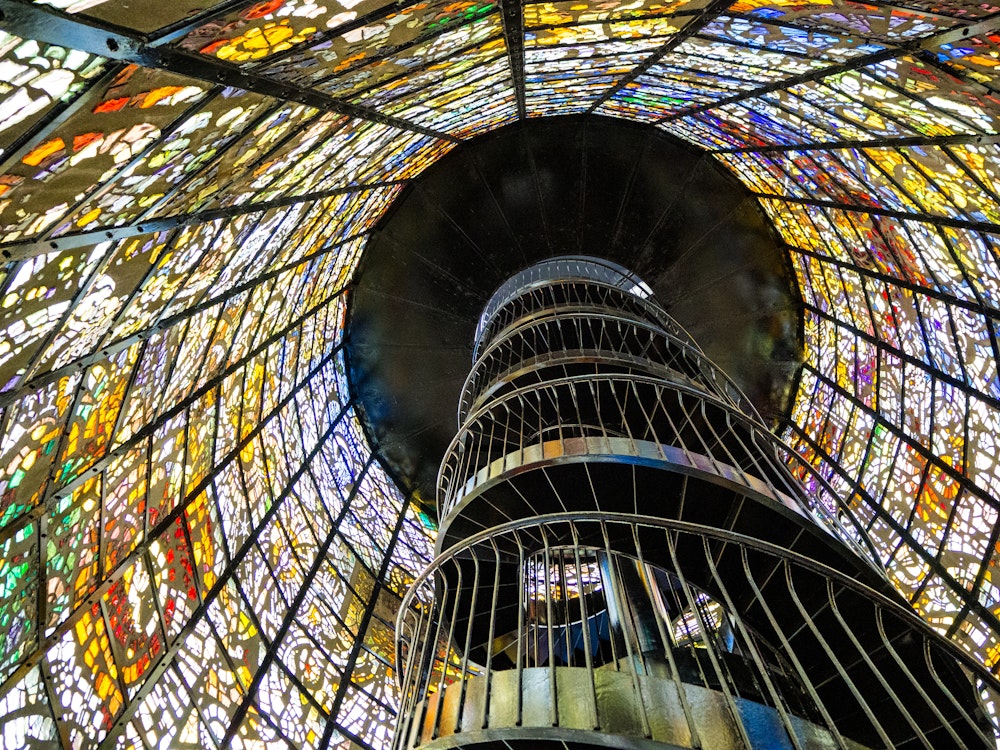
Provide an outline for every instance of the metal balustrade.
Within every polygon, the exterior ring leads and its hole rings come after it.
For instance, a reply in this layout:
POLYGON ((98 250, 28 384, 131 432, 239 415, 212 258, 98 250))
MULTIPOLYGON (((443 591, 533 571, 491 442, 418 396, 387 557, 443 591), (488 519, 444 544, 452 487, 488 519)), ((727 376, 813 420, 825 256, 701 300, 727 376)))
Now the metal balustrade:
POLYGON ((659 308, 641 279, 613 264, 574 257, 551 260, 518 274, 494 294, 477 329, 476 354, 459 406, 459 427, 438 476, 439 554, 407 595, 398 621, 397 655, 403 701, 395 747, 524 746, 650 748, 950 748, 996 747, 997 732, 983 703, 994 703, 1000 684, 923 622, 894 592, 853 510, 805 460, 771 434, 743 394, 659 308))
POLYGON ((809 558, 739 534, 688 523, 621 514, 561 513, 511 523, 478 534, 438 558, 407 594, 398 624, 397 657, 403 674, 398 748, 417 747, 448 740, 443 746, 465 746, 488 741, 566 741, 623 747, 646 747, 649 739, 678 747, 900 748, 995 747, 994 730, 980 708, 981 695, 995 701, 998 685, 967 656, 928 627, 903 602, 809 558), (593 733, 587 741, 576 732, 593 733))
POLYGON ((639 277, 619 264, 603 259, 586 256, 575 256, 567 255, 545 260, 524 269, 503 283, 494 293, 485 306, 478 325, 475 338, 477 344, 482 338, 482 334, 492 321, 502 318, 500 310, 513 300, 534 289, 556 289, 561 282, 587 282, 577 287, 585 293, 602 288, 608 288, 626 292, 633 298, 644 299, 652 297, 652 290, 639 277))
POLYGON ((463 387, 459 410, 459 425, 488 398, 497 393, 496 387, 518 383, 522 374, 530 372, 540 379, 548 367, 555 364, 565 367, 586 363, 600 363, 600 369, 591 368, 591 372, 621 370, 648 371, 651 367, 666 368, 706 387, 712 393, 728 401, 743 411, 757 416, 755 410, 735 384, 695 346, 671 334, 658 323, 618 313, 611 315, 602 308, 575 306, 527 314, 494 333, 489 344, 479 355, 463 387))
MULTIPOLYGON (((867 546, 864 532, 821 477, 761 425, 732 406, 687 383, 642 375, 618 374, 583 375, 561 378, 511 391, 469 417, 449 447, 438 478, 439 496, 438 513, 445 526, 461 507, 465 510, 487 491, 533 468, 600 459, 697 475, 707 481, 732 484, 755 497, 816 518, 870 560, 874 552, 867 546), (812 492, 806 493, 777 453, 779 446, 813 478, 812 492)), ((505 520, 567 507, 556 486, 550 490, 506 507, 505 520)), ((586 484, 576 492, 589 492, 586 509, 618 510, 618 495, 605 496, 586 484)), ((634 477, 625 477, 623 487, 637 482, 634 477)))
MULTIPOLYGON (((478 357, 483 342, 492 338, 513 321, 540 310, 559 310, 582 306, 596 306, 654 320, 676 338, 695 345, 694 340, 686 330, 668 315, 648 297, 637 296, 619 287, 573 278, 539 281, 521 289, 515 294, 508 293, 494 308, 494 312, 488 317, 484 316, 480 318, 474 342, 474 358, 478 357)), ((496 300, 502 288, 490 300, 496 300)))

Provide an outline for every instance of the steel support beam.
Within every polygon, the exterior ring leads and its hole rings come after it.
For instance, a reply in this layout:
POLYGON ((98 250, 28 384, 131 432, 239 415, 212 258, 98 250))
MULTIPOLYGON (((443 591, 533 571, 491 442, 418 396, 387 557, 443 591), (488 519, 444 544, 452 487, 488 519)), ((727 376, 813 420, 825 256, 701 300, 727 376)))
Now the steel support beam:
POLYGON ((355 235, 336 245, 309 254, 278 268, 234 286, 225 292, 191 306, 184 310, 164 318, 153 325, 60 367, 41 374, 10 391, 0 394, 0 409, 4 408, 25 395, 38 389, 49 383, 88 367, 99 361, 110 357, 138 342, 152 338, 155 334, 168 329, 196 315, 213 306, 227 301, 262 284, 272 280, 302 264, 336 251, 344 244, 365 235, 355 235))
MULTIPOLYGON (((273 333, 238 360, 219 372, 172 407, 162 412, 152 421, 125 442, 108 452, 73 480, 61 485, 51 485, 38 505, 0 530, 0 541, 8 538, 29 522, 39 519, 49 509, 49 505, 67 496, 89 479, 100 474, 117 458, 152 438, 160 427, 182 413, 189 407, 276 342, 284 338, 310 318, 321 312, 347 289, 344 288, 326 298, 283 328, 273 333)), ((6 688, 0 685, 0 698, 6 688)))
MULTIPOLYGON (((111 586, 138 556, 144 553, 186 510, 189 504, 205 490, 219 472, 239 456, 242 449, 258 436, 269 419, 278 413, 298 393, 299 387, 339 354, 339 345, 304 377, 299 385, 285 396, 266 417, 262 416, 254 426, 226 456, 214 466, 210 473, 169 513, 164 515, 135 547, 76 608, 59 626, 40 639, 35 651, 23 661, 17 667, 0 686, 0 698, 4 695, 33 668, 92 605, 100 602, 111 586)), ((47 510, 49 503, 68 494, 86 478, 92 477, 103 471, 114 459, 152 437, 159 426, 183 411, 209 391, 215 388, 226 377, 297 326, 302 324, 306 318, 319 312, 338 295, 334 295, 301 317, 295 324, 269 338, 241 360, 239 365, 234 365, 219 374, 172 409, 166 412, 128 441, 112 451, 74 481, 61 487, 40 503, 38 507, 26 516, 39 517, 47 510)), ((22 526, 24 516, 3 531, 22 526)))
POLYGON ((782 243, 787 252, 806 256, 854 273, 871 280, 894 285, 911 292, 920 294, 937 300, 951 307, 958 307, 994 320, 1000 326, 1000 310, 985 306, 973 300, 965 299, 943 292, 933 287, 922 286, 897 277, 854 264, 844 260, 812 250, 805 249, 782 243))
MULTIPOLYGON (((175 23, 159 29, 151 35, 149 46, 160 47, 179 41, 208 22, 257 4, 255 0, 229 0, 202 10, 175 23)), ((298 51, 304 46, 313 46, 335 35, 341 35, 378 21, 387 16, 404 10, 418 0, 405 0, 404 2, 390 3, 338 26, 334 29, 326 30, 315 33, 305 42, 269 56, 265 62, 270 64, 298 51)))
MULTIPOLYGON (((302 464, 291 476, 281 494, 263 516, 260 523, 234 553, 229 565, 198 606, 171 646, 165 650, 160 660, 154 668, 155 672, 143 684, 136 695, 127 705, 108 734, 99 746, 99 750, 110 750, 133 717, 142 701, 158 683, 160 675, 168 669, 183 646, 187 635, 191 633, 230 579, 237 580, 236 570, 288 497, 295 485, 307 470, 308 466, 337 427, 352 404, 345 405, 305 458, 302 464)), ((251 701, 257 685, 274 658, 277 648, 289 624, 286 619, 281 630, 273 643, 269 645, 266 655, 243 702, 251 701)), ((315 576, 318 566, 336 535, 339 524, 339 518, 322 546, 299 594, 298 604, 315 576)), ((287 396, 273 412, 274 415, 298 393, 298 388, 287 396)), ((232 730, 237 729, 241 720, 234 718, 231 725, 232 730)), ((356 489, 350 493, 349 502, 354 496, 356 489)), ((297 605, 288 611, 295 612, 297 605)), ((327 358, 318 367, 325 365, 327 358)), ((228 656, 228 651, 222 650, 228 656)))
POLYGON ((829 66, 797 75, 709 103, 692 107, 682 111, 663 116, 656 123, 666 123, 721 107, 755 98, 767 93, 781 90, 800 84, 820 80, 830 76, 855 70, 894 58, 934 48, 943 44, 954 43, 981 33, 995 31, 997 22, 996 15, 966 26, 952 29, 935 35, 912 41, 874 53, 857 57, 843 63, 829 66))
POLYGON ((806 198, 757 192, 751 194, 760 200, 767 199, 840 210, 847 212, 869 214, 888 217, 900 220, 925 222, 933 225, 951 227, 995 234, 1000 234, 1000 225, 989 222, 981 222, 927 214, 920 212, 908 212, 866 205, 841 203, 831 200, 806 198))
POLYGON ((284 101, 294 101, 319 109, 373 122, 447 141, 458 142, 456 137, 393 117, 381 114, 374 110, 345 102, 315 90, 280 82, 255 72, 208 57, 172 48, 152 46, 145 37, 129 30, 63 13, 47 7, 22 0, 0 0, 0 11, 3 15, 5 30, 14 35, 69 47, 144 67, 163 70, 210 83, 250 91, 284 101))
POLYGON ((365 637, 376 607, 380 593, 385 588, 384 579, 392 558, 392 551, 396 546, 405 518, 409 500, 403 501, 392 535, 380 568, 375 577, 376 587, 368 604, 358 628, 359 637, 354 641, 344 674, 345 679, 341 680, 332 704, 331 715, 336 719, 350 684, 350 676, 353 672, 359 655, 363 647, 365 637))
POLYGON ((1000 134, 981 135, 977 134, 963 134, 944 136, 917 136, 894 139, 883 138, 866 140, 844 140, 797 144, 777 144, 766 146, 756 146, 710 149, 711 153, 724 154, 806 152, 846 149, 885 148, 896 148, 959 145, 990 145, 1000 143, 1000 134))
POLYGON ((325 199, 339 195, 407 184, 408 179, 382 182, 357 184, 352 186, 318 191, 257 203, 248 203, 183 215, 151 219, 121 226, 63 235, 55 239, 14 242, 0 245, 0 256, 9 261, 18 261, 55 251, 67 250, 108 241, 119 241, 143 234, 169 230, 184 226, 207 223, 221 219, 232 219, 245 215, 287 207, 300 203, 325 199))
MULTIPOLYGON (((849 330, 859 338, 889 353, 907 364, 934 375, 935 378, 968 396, 980 400, 995 410, 1000 410, 1000 399, 982 392, 960 379, 939 370, 920 359, 893 346, 874 335, 858 330, 841 319, 810 303, 806 302, 802 304, 806 310, 815 315, 849 330)), ((988 500, 991 505, 997 505, 1000 501, 991 498, 983 493, 983 499, 988 500)), ((947 469, 946 473, 953 472, 956 478, 962 476, 953 469, 948 469, 947 465, 942 463, 942 468, 947 469)), ((921 341, 922 346, 926 345, 921 341)))
MULTIPOLYGON (((59 101, 50 106, 42 117, 11 143, 3 152, 2 161, 19 160, 28 153, 34 144, 48 140, 53 133, 90 104, 91 97, 113 81, 120 72, 123 65, 112 62, 105 66, 103 71, 86 82, 69 101, 59 101)), ((0 10, 0 25, 6 26, 2 10, 0 10)))
POLYGON ((527 117, 525 99, 526 84, 525 79, 524 29, 523 0, 499 0, 501 12, 503 32, 516 99, 519 120, 523 120, 527 117))
MULTIPOLYGON (((986 545, 987 558, 980 567, 975 586, 971 591, 957 581, 945 570, 936 556, 932 555, 894 518, 861 487, 856 478, 851 476, 815 442, 813 438, 804 432, 800 426, 790 420, 786 420, 786 424, 815 452, 823 458, 825 465, 831 468, 854 490, 859 497, 863 497, 875 515, 895 532, 906 546, 914 551, 963 604, 962 611, 958 613, 948 631, 949 638, 956 632, 968 612, 973 611, 994 631, 1000 630, 1000 620, 988 609, 979 602, 977 590, 994 549, 998 535, 996 527, 991 534, 990 543, 986 545)), ((995 675, 1000 671, 1000 662, 990 669, 995 675)))
POLYGON ((705 25, 726 9, 733 4, 734 0, 713 0, 705 9, 692 19, 676 34, 672 36, 662 45, 594 102, 588 110, 588 114, 594 113, 606 102, 611 99, 629 84, 645 73, 664 57, 690 38, 702 30, 705 25))

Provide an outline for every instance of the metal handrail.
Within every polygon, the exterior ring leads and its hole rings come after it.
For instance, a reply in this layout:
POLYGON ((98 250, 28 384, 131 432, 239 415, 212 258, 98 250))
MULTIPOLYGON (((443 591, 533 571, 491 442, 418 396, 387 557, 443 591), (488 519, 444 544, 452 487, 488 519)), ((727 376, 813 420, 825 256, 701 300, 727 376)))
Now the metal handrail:
MULTIPOLYGON (((557 320, 584 318, 595 318, 616 322, 625 322, 648 331, 662 334, 668 343, 679 348, 686 355, 695 359, 699 370, 705 374, 707 382, 712 386, 715 393, 726 398, 759 421, 763 421, 753 404, 734 381, 699 348, 693 344, 676 337, 667 330, 650 323, 612 316, 574 311, 566 314, 552 316, 557 320)), ((469 399, 469 390, 473 388, 483 362, 504 345, 508 344, 524 331, 525 325, 512 325, 497 334, 490 344, 477 358, 463 384, 459 408, 459 425, 463 419, 463 412, 469 399)), ((554 321, 543 317, 530 320, 525 326, 543 325, 554 321)))
POLYGON ((701 733, 726 725, 734 743, 753 746, 751 714, 774 726, 798 750, 816 742, 846 750, 863 746, 992 747, 1000 728, 986 726, 979 694, 1000 700, 1000 683, 922 620, 896 593, 858 516, 817 468, 772 433, 745 396, 655 301, 634 273, 596 259, 572 256, 549 260, 510 279, 490 298, 477 329, 473 367, 463 385, 459 427, 438 472, 440 530, 437 555, 404 598, 396 629, 402 700, 397 748, 462 734, 444 745, 510 741, 599 742, 636 750, 650 741, 697 748, 701 733))
MULTIPOLYGON (((670 681, 681 702, 708 689, 723 693, 730 717, 743 732, 741 705, 750 700, 770 706, 793 742, 803 719, 823 729, 842 750, 859 745, 844 738, 868 720, 873 735, 909 736, 931 748, 932 738, 949 737, 956 747, 974 747, 969 738, 980 737, 979 747, 992 747, 991 729, 970 714, 976 691, 1000 696, 1000 682, 954 643, 942 638, 887 586, 881 591, 803 554, 733 531, 684 521, 606 512, 552 513, 483 530, 436 557, 405 596, 397 621, 397 663, 410 665, 396 673, 403 700, 401 710, 419 736, 422 705, 442 735, 467 731, 459 723, 464 704, 480 711, 479 727, 502 730, 501 721, 478 697, 508 684, 495 676, 510 670, 517 695, 503 697, 522 702, 529 670, 536 685, 540 669, 551 674, 533 700, 548 698, 552 726, 558 724, 559 685, 595 684, 597 672, 616 672, 641 695, 657 679, 670 681), (579 578, 581 561, 604 557, 638 562, 640 575, 668 577, 676 600, 668 610, 655 602, 664 580, 648 605, 657 622, 659 650, 642 651, 630 618, 597 627, 603 599, 631 607, 637 593, 621 577, 621 563, 600 574, 602 599, 580 590, 568 599, 559 565, 574 566, 579 578), (470 591, 482 601, 477 618, 490 620, 489 636, 481 643, 472 638, 473 619, 469 613, 446 624, 447 636, 429 641, 424 636, 435 611, 468 602, 470 591), (512 583, 499 575, 501 561, 536 582, 523 587, 516 606, 518 640, 497 646, 493 623, 512 618, 511 603, 497 597, 498 587, 512 583), (871 698, 857 687, 858 676, 898 664, 914 691, 905 698, 884 681, 871 698), (691 650, 672 634, 679 626, 669 613, 689 612, 694 631, 686 631, 709 659, 695 673, 677 666, 691 661, 691 650), (428 701, 442 702, 449 682, 464 684, 451 710, 456 726, 441 725, 441 709, 428 710, 428 701), (861 631, 851 626, 840 612, 859 600, 868 603, 875 626, 861 631), (823 696, 839 695, 837 685, 852 692, 867 719, 850 716, 823 696), (437 642, 464 643, 485 657, 475 664, 470 650, 452 655, 425 647, 437 642), (572 646, 610 626, 599 650, 592 643, 581 653, 572 646), (738 664, 760 678, 755 688, 729 669, 738 664), (724 582, 719 569, 721 549, 731 562, 740 561, 724 582), (901 723, 890 725, 884 702, 892 698, 901 723), (582 681, 554 674, 568 668, 590 676, 582 681), (417 602, 433 590, 437 604, 431 610, 417 602), (810 656, 815 652, 828 654, 821 672, 810 656), (945 660, 952 660, 964 670, 940 673, 945 660), (464 687, 473 679, 481 684, 478 692, 464 687), (744 593, 740 608, 733 603, 738 590, 744 593), (780 610, 789 595, 796 606, 780 610), (468 571, 468 580, 456 578, 460 569, 468 571), (628 539, 626 552, 615 550, 628 539), (923 649, 927 659, 912 658, 923 649), (423 659, 423 671, 412 667, 423 659)), ((573 694, 573 699, 596 705, 600 698, 573 694)), ((397 747, 406 746, 410 732, 397 736, 397 747)), ((688 709, 687 720, 693 731, 697 724, 688 709)), ((545 707, 530 706, 535 717, 545 707)))

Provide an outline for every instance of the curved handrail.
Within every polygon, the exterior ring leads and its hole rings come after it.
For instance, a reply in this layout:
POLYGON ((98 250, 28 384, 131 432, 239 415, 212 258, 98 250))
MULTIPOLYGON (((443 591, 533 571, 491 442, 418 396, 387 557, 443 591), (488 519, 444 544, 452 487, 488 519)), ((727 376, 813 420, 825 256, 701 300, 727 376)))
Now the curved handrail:
MULTIPOLYGON (((698 362, 700 369, 705 369, 705 379, 715 385, 714 392, 729 399, 736 405, 763 424, 763 419, 750 400, 736 383, 697 346, 676 336, 665 328, 658 328, 648 321, 641 321, 626 317, 622 317, 630 324, 655 333, 660 333, 672 344, 676 345, 686 354, 695 358, 698 362)), ((480 363, 502 346, 506 345, 527 327, 535 327, 565 318, 572 319, 586 319, 595 317, 612 321, 617 319, 613 316, 582 311, 560 315, 544 316, 533 319, 524 325, 518 324, 499 331, 488 347, 477 357, 462 386, 458 416, 460 426, 463 420, 462 413, 466 408, 468 389, 477 377, 480 363)))
POLYGON ((649 286, 630 270, 616 263, 592 256, 578 255, 561 255, 539 262, 519 272, 502 283, 490 297, 485 306, 476 329, 477 342, 484 324, 506 303, 521 293, 522 289, 537 283, 574 279, 602 282, 624 290, 642 298, 652 297, 653 293, 649 286))
MULTIPOLYGON (((554 513, 508 522, 477 533, 437 555, 414 580, 403 599, 397 615, 396 626, 397 663, 402 664, 399 651, 401 634, 405 629, 404 617, 414 606, 414 600, 423 585, 440 570, 442 565, 460 557, 481 543, 502 538, 519 530, 556 524, 567 524, 572 527, 586 523, 604 523, 661 528, 665 530, 683 532, 733 544, 786 560, 857 593, 905 618, 914 629, 933 639, 966 669, 991 687, 995 692, 1000 693, 1000 681, 950 639, 941 639, 931 625, 905 604, 830 566, 787 548, 726 529, 679 520, 600 511, 554 513)), ((403 670, 397 671, 397 682, 402 686, 403 670)))

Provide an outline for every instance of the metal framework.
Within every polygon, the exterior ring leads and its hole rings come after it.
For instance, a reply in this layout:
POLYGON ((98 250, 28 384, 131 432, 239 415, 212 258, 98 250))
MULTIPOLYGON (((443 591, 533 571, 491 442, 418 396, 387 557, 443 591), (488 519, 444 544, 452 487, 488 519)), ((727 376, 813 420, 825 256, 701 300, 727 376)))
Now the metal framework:
POLYGON ((406 595, 396 631, 403 700, 395 747, 469 747, 489 741, 509 746, 762 747, 992 747, 995 742, 978 697, 997 688, 991 677, 917 617, 885 580, 874 548, 852 513, 805 463, 787 467, 790 450, 770 434, 741 394, 653 300, 648 287, 628 271, 596 259, 566 256, 532 266, 501 286, 487 305, 477 330, 474 362, 462 394, 458 431, 439 472, 439 554, 406 595))
MULTIPOLYGON (((785 242, 805 304, 806 362, 778 458, 823 489, 829 523, 857 515, 881 560, 917 611, 995 671, 1000 663, 1000 587, 993 582, 1000 531, 1000 387, 997 312, 1000 308, 1000 110, 994 65, 999 7, 988 2, 799 4, 772 3, 734 12, 725 0, 696 9, 651 3, 360 3, 236 0, 163 3, 0 0, 0 255, 4 260, 0 317, 0 703, 0 744, 156 748, 192 726, 202 746, 257 741, 300 747, 382 746, 395 709, 381 600, 398 594, 424 561, 430 533, 388 484, 355 425, 339 352, 345 290, 365 239, 400 188, 456 143, 515 120, 570 111, 623 117, 655 125, 709 151, 749 186, 785 242), (319 629, 311 597, 340 544, 350 553, 338 563, 373 583, 328 618, 350 636, 319 629), (252 590, 248 569, 267 567, 270 582, 252 590), (188 714, 170 714, 173 696, 191 696, 188 714), (295 521, 327 518, 311 532, 295 521)), ((552 363, 543 347, 557 328, 583 340, 611 322, 579 315, 573 322, 540 321, 485 353, 464 409, 478 428, 515 403, 542 415, 558 399, 580 397, 572 377, 540 391, 538 379, 552 363), (525 378, 515 395, 483 386, 525 378)), ((607 359, 627 359, 643 377, 593 381, 601 400, 667 397, 657 380, 670 370, 713 372, 692 344, 657 344, 658 317, 602 344, 607 359)), ((717 381, 719 440, 773 443, 717 381)), ((648 527, 666 547, 683 539, 770 555, 758 542, 699 532, 677 520, 648 527)), ((670 408, 694 421, 699 395, 680 390, 670 408)), ((469 470, 495 446, 467 438, 476 448, 450 471, 469 470)), ((470 554, 490 561, 499 535, 473 543, 470 554)), ((637 421, 659 445, 662 414, 637 421)), ((715 630, 706 638, 721 668, 727 653, 715 630)), ((613 521, 565 522, 575 534, 613 521)), ((686 576, 677 596, 705 594, 686 576)), ((503 538, 526 539, 526 528, 511 526, 503 538)))

